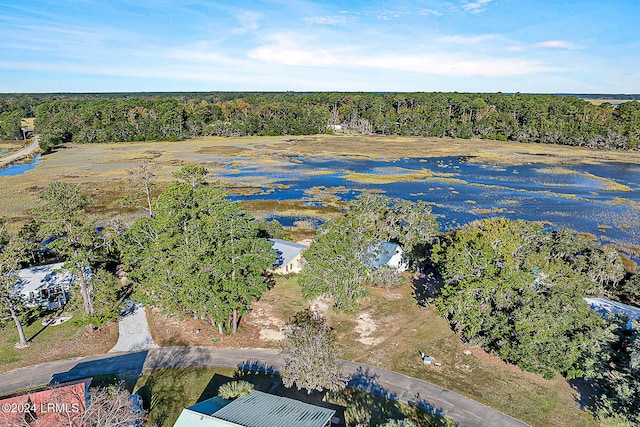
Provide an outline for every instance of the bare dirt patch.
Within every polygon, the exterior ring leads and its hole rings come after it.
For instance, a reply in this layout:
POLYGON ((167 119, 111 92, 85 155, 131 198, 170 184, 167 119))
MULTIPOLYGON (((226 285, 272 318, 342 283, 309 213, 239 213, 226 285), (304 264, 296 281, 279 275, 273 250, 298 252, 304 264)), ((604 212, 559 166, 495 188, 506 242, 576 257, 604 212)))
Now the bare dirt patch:
POLYGON ((354 331, 355 333, 359 334, 359 338, 356 339, 363 344, 368 345, 374 345, 379 344, 382 340, 382 338, 373 336, 377 330, 377 323, 372 317, 371 313, 367 311, 368 312, 363 312, 355 318, 356 324, 354 331))
POLYGON ((233 348, 252 347, 269 347, 269 342, 260 339, 260 327, 249 322, 243 321, 239 331, 236 335, 221 334, 208 323, 201 320, 187 317, 182 318, 166 316, 156 309, 147 309, 150 331, 155 342, 160 346, 204 346, 233 348))
POLYGON ((285 323, 282 319, 274 315, 271 305, 261 304, 258 301, 254 306, 250 314, 247 319, 247 323, 259 328, 259 338, 263 341, 281 341, 284 337, 283 328, 285 323))
POLYGON ((327 299, 322 297, 316 297, 310 304, 310 309, 312 312, 324 317, 326 317, 331 302, 327 299))

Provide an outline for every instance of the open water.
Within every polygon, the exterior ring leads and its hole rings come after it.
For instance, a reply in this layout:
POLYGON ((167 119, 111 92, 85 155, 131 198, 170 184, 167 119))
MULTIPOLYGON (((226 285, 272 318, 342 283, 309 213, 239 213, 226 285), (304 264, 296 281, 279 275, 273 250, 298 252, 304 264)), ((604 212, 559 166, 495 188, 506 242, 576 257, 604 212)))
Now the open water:
MULTIPOLYGON (((328 187, 325 197, 336 197, 344 201, 350 200, 365 190, 383 191, 387 196, 415 200, 421 199, 431 203, 444 230, 478 219, 496 216, 542 221, 554 227, 566 227, 598 236, 603 241, 611 241, 625 245, 640 245, 640 165, 625 163, 613 163, 593 165, 563 165, 559 167, 537 164, 512 166, 470 162, 466 157, 412 158, 401 159, 394 162, 347 158, 334 158, 330 159, 297 157, 288 164, 274 169, 257 162, 249 165, 229 163, 226 169, 216 172, 216 177, 222 180, 240 180, 244 178, 289 186, 283 189, 264 185, 265 193, 248 196, 234 196, 238 200, 303 200, 310 204, 323 205, 323 194, 310 194, 308 190, 315 187, 328 187), (369 183, 354 182, 348 179, 348 172, 354 172, 375 175, 399 175, 424 169, 448 176, 444 177, 433 176, 413 182, 369 183), (319 170, 332 173, 315 174, 319 170)), ((277 217, 285 225, 290 225, 296 220, 306 218, 277 217)))

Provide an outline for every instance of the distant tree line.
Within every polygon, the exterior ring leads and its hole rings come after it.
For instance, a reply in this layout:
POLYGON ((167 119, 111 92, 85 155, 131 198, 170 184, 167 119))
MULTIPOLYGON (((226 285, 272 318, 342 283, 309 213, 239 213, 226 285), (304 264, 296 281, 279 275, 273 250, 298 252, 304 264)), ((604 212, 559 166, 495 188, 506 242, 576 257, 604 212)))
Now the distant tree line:
POLYGON ((0 132, 3 138, 20 138, 19 125, 16 131, 16 119, 35 114, 37 131, 42 136, 43 149, 69 141, 83 143, 180 139, 202 136, 299 135, 339 131, 369 134, 433 137, 476 138, 559 144, 604 149, 632 149, 640 146, 640 101, 627 102, 615 107, 608 103, 596 105, 579 98, 570 96, 487 93, 330 93, 230 93, 48 95, 6 95, 0 98, 0 132))

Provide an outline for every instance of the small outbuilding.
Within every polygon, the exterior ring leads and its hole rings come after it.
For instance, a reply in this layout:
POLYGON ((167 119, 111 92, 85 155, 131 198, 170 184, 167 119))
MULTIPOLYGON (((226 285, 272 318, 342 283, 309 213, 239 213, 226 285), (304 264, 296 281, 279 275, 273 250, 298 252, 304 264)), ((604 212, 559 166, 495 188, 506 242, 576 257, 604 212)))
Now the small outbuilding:
POLYGON ((248 396, 243 396, 231 401, 216 397, 204 401, 183 410, 173 427, 263 427, 267 426, 278 427, 329 427, 335 412, 334 410, 320 407, 288 398, 273 395, 253 390, 248 396))
POLYGON ((404 252, 399 244, 386 241, 388 242, 379 242, 370 248, 367 252, 371 255, 368 263, 373 269, 377 269, 386 265, 394 269, 399 273, 408 269, 408 264, 404 256, 404 252))
POLYGON ((273 239, 271 238, 267 240, 272 244, 272 249, 276 254, 276 259, 273 270, 274 273, 284 275, 292 273, 299 273, 302 269, 304 263, 303 252, 309 247, 305 245, 280 239, 273 239))
POLYGON ((27 268, 17 271, 17 280, 13 292, 21 294, 23 301, 25 307, 40 307, 51 310, 57 310, 66 304, 71 297, 71 288, 74 282, 75 276, 64 269, 64 263, 57 263, 27 268))

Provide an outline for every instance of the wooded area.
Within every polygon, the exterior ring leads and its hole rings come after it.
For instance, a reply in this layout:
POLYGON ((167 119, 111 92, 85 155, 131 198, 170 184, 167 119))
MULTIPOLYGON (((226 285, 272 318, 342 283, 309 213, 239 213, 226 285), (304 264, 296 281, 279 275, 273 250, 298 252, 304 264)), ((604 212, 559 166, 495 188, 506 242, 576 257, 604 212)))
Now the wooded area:
POLYGON ((340 131, 370 134, 432 137, 475 138, 558 144, 605 149, 634 149, 640 144, 640 102, 632 101, 616 106, 606 103, 595 105, 578 97, 568 96, 489 93, 334 93, 226 93, 27 95, 4 95, 0 97, 0 138, 21 139, 19 124, 20 117, 36 117, 36 131, 40 134, 43 149, 69 141, 81 143, 179 139, 203 136, 298 135, 340 131))

